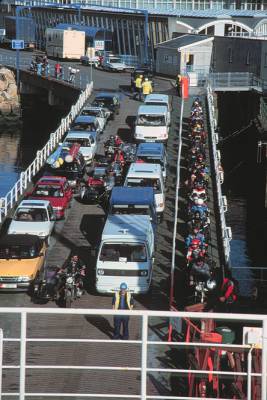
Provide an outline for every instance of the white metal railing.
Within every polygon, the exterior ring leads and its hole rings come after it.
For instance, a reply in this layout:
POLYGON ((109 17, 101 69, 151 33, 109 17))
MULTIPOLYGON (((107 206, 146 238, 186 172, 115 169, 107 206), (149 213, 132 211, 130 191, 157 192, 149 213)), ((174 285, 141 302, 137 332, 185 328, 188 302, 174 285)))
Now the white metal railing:
POLYGON ((80 95, 76 103, 72 106, 70 111, 66 117, 62 119, 60 125, 55 132, 51 133, 50 137, 48 141, 42 149, 38 151, 35 158, 25 171, 21 172, 19 180, 15 184, 11 189, 6 195, 0 199, 0 224, 7 215, 9 211, 16 203, 21 195, 23 195, 32 179, 42 167, 49 156, 53 151, 63 136, 69 128, 70 124, 77 115, 88 98, 91 94, 93 89, 93 82, 91 82, 80 95))
MULTIPOLYGON (((267 373, 267 315, 199 313, 164 311, 134 310, 130 311, 100 309, 80 309, 22 308, 0 308, 3 338, 0 331, 0 371, 2 375, 4 391, 0 395, 18 398, 22 400, 34 397, 50 398, 61 397, 74 399, 79 398, 98 398, 105 399, 132 398, 144 400, 151 399, 171 399, 196 400, 200 397, 165 395, 152 395, 148 393, 148 376, 154 375, 155 379, 161 374, 167 374, 168 380, 172 374, 184 376, 189 374, 204 378, 213 375, 235 379, 241 376, 247 380, 247 400, 253 400, 251 394, 251 387, 252 379, 256 377, 261 380, 261 399, 266 399, 267 373), (120 372, 123 380, 127 371, 136 372, 140 378, 139 393, 134 394, 132 384, 137 382, 136 376, 131 378, 129 393, 113 393, 114 384, 110 385, 108 393, 77 393, 64 392, 66 385, 53 383, 54 393, 50 386, 48 394, 40 385, 31 385, 30 392, 26 390, 29 377, 33 383, 34 373, 39 374, 43 371, 51 371, 51 375, 59 370, 67 376, 65 371, 88 371, 104 371, 120 372), (225 326, 227 322, 233 322, 241 330, 246 326, 258 326, 261 330, 259 335, 256 339, 252 337, 243 343, 232 344, 208 343, 200 341, 193 342, 182 340, 177 342, 164 340, 153 332, 153 326, 163 321, 167 328, 170 319, 185 322, 189 319, 195 323, 199 320, 199 326, 205 326, 203 321, 212 320, 219 322, 225 326), (98 337, 93 337, 89 329, 87 339, 79 337, 69 338, 67 334, 62 333, 62 337, 51 337, 51 331, 44 329, 46 325, 46 317, 51 318, 51 314, 57 317, 58 322, 62 316, 67 324, 71 324, 70 316, 75 316, 77 323, 86 316, 94 316, 94 319, 122 315, 128 315, 137 320, 141 327, 141 332, 136 340, 121 340, 99 339, 98 331, 94 332, 98 337), (234 350, 246 353, 243 361, 247 360, 247 364, 243 371, 232 371, 193 369, 184 368, 180 364, 172 366, 166 365, 162 362, 158 368, 153 361, 157 359, 159 352, 163 356, 165 351, 175 348, 184 349, 197 348, 205 349, 234 350), (67 365, 60 362, 48 364, 38 364, 38 356, 32 347, 34 343, 49 344, 57 362, 60 358, 62 349, 52 344, 76 344, 83 345, 79 359, 80 365, 67 365), (111 365, 110 353, 107 352, 107 359, 102 357, 102 365, 83 365, 83 354, 88 354, 88 346, 90 344, 110 344, 111 348, 109 351, 114 355, 114 347, 127 346, 127 350, 123 347, 126 362, 122 365, 118 365, 118 361, 115 356, 115 365, 111 365), (252 353, 256 348, 261 354, 261 372, 254 373, 252 368, 252 353), (14 383, 9 386, 7 374, 8 370, 19 370, 19 376, 17 384, 18 389, 14 392, 14 383), (32 330, 33 324, 35 323, 34 316, 38 317, 38 321, 43 328, 43 336, 34 337, 32 330), (139 351, 140 359, 135 366, 131 366, 131 358, 127 355, 133 345, 135 352, 139 351), (8 343, 18 343, 17 356, 7 359, 8 343), (20 327, 16 335, 4 326, 7 319, 13 322, 13 326, 20 327), (31 354, 34 354, 35 363, 32 362, 31 354), (3 364, 3 359, 7 360, 3 364)), ((81 381, 77 380, 77 388, 82 389, 81 381)), ((120 385, 119 381, 115 389, 119 391, 120 385)))
MULTIPOLYGON (((41 76, 45 78, 53 78, 57 80, 57 81, 68 82, 69 78, 69 67, 62 65, 62 72, 61 77, 55 78, 55 72, 54 67, 57 62, 55 61, 49 60, 49 70, 42 72, 41 76)), ((79 70, 75 76, 75 81, 72 83, 77 87, 84 90, 89 82, 89 74, 83 73, 79 70)), ((16 67, 16 57, 4 54, 0 54, 0 63, 8 67, 16 67)), ((20 59, 19 66, 20 64, 20 70, 30 71, 30 64, 33 58, 32 56, 26 55, 24 54, 20 59)), ((39 75, 36 73, 37 77, 39 75)))
POLYGON ((223 196, 221 186, 223 182, 223 172, 222 167, 220 161, 220 154, 217 149, 218 139, 218 133, 216 132, 217 126, 217 121, 215 117, 215 110, 213 97, 212 90, 210 85, 208 85, 207 90, 207 95, 208 113, 210 125, 211 139, 211 143, 213 154, 214 160, 214 164, 216 179, 215 181, 218 200, 218 204, 220 220, 220 225, 222 234, 224 255, 226 262, 229 262, 230 252, 231 228, 226 226, 225 213, 227 209, 227 205, 225 196, 223 196))
POLYGON ((219 72, 213 72, 208 75, 208 80, 213 89, 220 88, 233 88, 244 87, 250 89, 254 89, 262 92, 263 83, 262 79, 261 79, 252 73, 246 72, 225 72, 227 73, 219 72))

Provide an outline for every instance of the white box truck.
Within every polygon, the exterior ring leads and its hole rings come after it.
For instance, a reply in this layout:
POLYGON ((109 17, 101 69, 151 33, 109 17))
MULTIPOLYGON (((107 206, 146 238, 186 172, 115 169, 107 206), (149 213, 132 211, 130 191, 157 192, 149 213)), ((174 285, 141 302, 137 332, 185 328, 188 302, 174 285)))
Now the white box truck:
POLYGON ((80 56, 84 56, 85 50, 85 32, 68 29, 46 28, 46 50, 48 57, 53 57, 63 59, 75 59, 80 60, 80 56))

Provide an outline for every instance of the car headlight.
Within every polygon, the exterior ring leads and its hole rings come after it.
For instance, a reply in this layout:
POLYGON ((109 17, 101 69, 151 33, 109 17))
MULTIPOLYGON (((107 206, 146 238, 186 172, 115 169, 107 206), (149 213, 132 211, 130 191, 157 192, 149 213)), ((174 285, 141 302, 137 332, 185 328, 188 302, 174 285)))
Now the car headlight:
POLYGON ((45 232, 40 232, 39 231, 38 236, 42 237, 46 237, 47 235, 47 233, 45 232))
POLYGON ((102 269, 98 269, 98 275, 104 275, 104 270, 102 269))
POLYGON ((147 276, 148 274, 148 270, 141 270, 140 275, 143 276, 147 276))
POLYGON ((57 206, 52 208, 56 211, 60 211, 64 209, 64 207, 62 206, 57 206))
POLYGON ((28 276, 22 276, 18 278, 18 282, 28 282, 32 279, 28 276))

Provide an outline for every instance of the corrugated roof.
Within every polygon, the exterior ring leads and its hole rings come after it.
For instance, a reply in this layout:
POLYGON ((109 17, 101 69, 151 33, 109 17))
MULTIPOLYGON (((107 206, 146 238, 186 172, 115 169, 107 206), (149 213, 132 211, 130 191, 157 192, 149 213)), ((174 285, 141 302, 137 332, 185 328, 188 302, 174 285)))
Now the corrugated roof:
POLYGON ((86 36, 94 38, 99 31, 103 32, 106 30, 104 29, 99 27, 95 27, 82 25, 76 24, 60 23, 56 25, 56 28, 61 29, 66 29, 70 28, 74 30, 83 31, 85 32, 86 36))
POLYGON ((178 37, 161 43, 155 46, 157 47, 176 48, 180 48, 188 45, 195 44, 202 41, 210 37, 206 35, 185 35, 178 37))

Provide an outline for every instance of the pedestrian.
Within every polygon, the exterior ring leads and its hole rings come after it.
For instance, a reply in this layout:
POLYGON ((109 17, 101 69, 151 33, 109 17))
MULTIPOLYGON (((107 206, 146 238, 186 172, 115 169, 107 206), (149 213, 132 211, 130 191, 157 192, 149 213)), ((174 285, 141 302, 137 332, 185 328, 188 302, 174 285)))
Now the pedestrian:
POLYGON ((219 300, 218 306, 219 310, 226 312, 232 312, 235 302, 236 304, 237 298, 237 288, 233 280, 227 277, 223 279, 219 292, 218 302, 219 300))
POLYGON ((50 66, 47 62, 47 64, 45 64, 45 76, 48 77, 50 73, 50 66))
POLYGON ((71 67, 69 67, 69 83, 73 83, 74 85, 75 81, 75 76, 78 71, 79 73, 79 70, 71 67))
POLYGON ((134 85, 135 83, 135 91, 134 98, 138 97, 138 100, 141 101, 142 91, 143 75, 138 75, 136 79, 135 80, 134 85))
POLYGON ((146 96, 152 93, 152 91, 153 91, 151 82, 149 81, 147 77, 146 77, 143 83, 142 84, 143 100, 145 100, 146 96))
MULTIPOLYGON (((119 292, 115 292, 113 299, 112 304, 114 310, 132 310, 133 308, 133 299, 130 292, 129 293, 127 285, 124 281, 120 286, 120 290, 119 292)), ((122 335, 122 339, 127 340, 128 340, 129 336, 128 323, 129 325, 129 316, 115 315, 114 318, 114 339, 119 339, 120 337, 121 325, 123 329, 122 335)))
POLYGON ((54 67, 55 69, 55 78, 58 79, 60 78, 61 65, 57 62, 54 67))
POLYGON ((177 94, 180 98, 181 96, 181 84, 182 76, 179 74, 177 74, 176 80, 176 84, 177 94))
POLYGON ((41 76, 42 74, 42 64, 40 61, 37 65, 37 75, 41 76))

